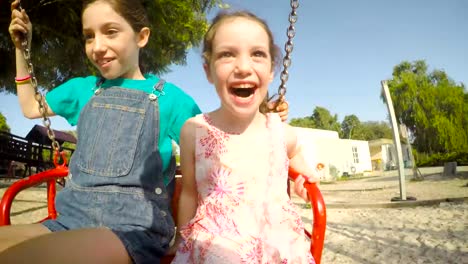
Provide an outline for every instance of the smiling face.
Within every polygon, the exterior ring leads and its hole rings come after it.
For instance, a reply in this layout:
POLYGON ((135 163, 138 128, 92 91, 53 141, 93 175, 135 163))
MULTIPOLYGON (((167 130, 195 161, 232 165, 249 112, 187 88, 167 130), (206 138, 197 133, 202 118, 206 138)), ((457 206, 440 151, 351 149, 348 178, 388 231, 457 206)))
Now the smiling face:
POLYGON ((145 27, 138 32, 135 32, 127 21, 113 9, 111 5, 105 1, 96 1, 87 6, 84 10, 82 15, 83 33, 85 40, 85 50, 88 58, 98 69, 104 78, 109 79, 121 78, 144 79, 139 67, 139 50, 146 45, 149 35, 149 29, 145 27))
POLYGON ((267 94, 268 86, 273 78, 272 61, 270 49, 270 39, 266 31, 258 22, 248 18, 242 17, 237 17, 224 20, 217 28, 212 43, 210 60, 204 66, 208 81, 214 85, 221 100, 221 109, 226 110, 237 116, 249 115, 258 112, 259 106, 267 94))

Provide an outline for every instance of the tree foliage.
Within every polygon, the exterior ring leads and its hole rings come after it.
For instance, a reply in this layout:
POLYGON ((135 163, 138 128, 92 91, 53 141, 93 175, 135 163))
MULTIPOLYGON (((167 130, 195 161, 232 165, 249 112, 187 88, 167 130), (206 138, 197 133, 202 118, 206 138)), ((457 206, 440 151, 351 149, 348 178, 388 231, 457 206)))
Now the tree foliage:
POLYGON ((316 128, 315 122, 314 121, 310 115, 309 117, 299 118, 295 118, 291 119, 290 123, 289 123, 291 126, 307 128, 316 128))
POLYGON ((338 121, 338 117, 335 113, 335 115, 331 115, 330 111, 323 107, 318 106, 314 110, 311 116, 306 117, 302 118, 294 118, 291 120, 290 125, 299 127, 312 128, 328 130, 332 130, 341 133, 340 125, 338 121))
POLYGON ((297 127, 312 128, 328 130, 337 131, 342 138, 358 140, 365 140, 367 141, 382 138, 392 138, 392 134, 391 129, 388 123, 373 121, 361 122, 355 114, 345 116, 341 124, 338 121, 338 117, 336 114, 332 115, 329 110, 323 107, 316 107, 314 110, 312 115, 302 118, 293 118, 289 124, 297 127))
POLYGON ((332 115, 329 110, 323 107, 316 107, 313 112, 312 117, 315 123, 317 128, 327 130, 337 131, 337 132, 341 133, 341 126, 339 122, 338 123, 338 118, 337 114, 332 115))
POLYGON ((372 140, 384 138, 391 139, 393 138, 392 131, 390 126, 387 122, 379 121, 381 122, 375 121, 366 121, 368 122, 363 122, 356 130, 353 134, 352 139, 365 140, 369 141, 372 140))
MULTIPOLYGON (((33 25, 33 36, 31 52, 34 69, 40 86, 50 89, 75 76, 81 76, 96 73, 94 68, 88 61, 84 52, 84 41, 82 41, 81 16, 81 1, 67 0, 38 1, 33 0, 21 0, 22 7, 27 11, 33 25)), ((195 0, 191 1, 171 0, 142 0, 149 15, 152 32, 148 45, 141 52, 141 65, 144 72, 161 73, 166 71, 171 63, 184 64, 188 48, 198 45, 207 27, 206 14, 220 0, 195 0)), ((0 92, 4 91, 16 93, 14 86, 15 69, 15 55, 14 48, 7 30, 1 30, 0 36, 0 92)), ((0 28, 7 29, 10 22, 10 1, 2 1, 0 5, 0 28)))
POLYGON ((7 123, 6 117, 0 112, 0 131, 10 132, 10 128, 7 123))
POLYGON ((413 145, 419 152, 430 153, 444 153, 456 151, 468 150, 468 96, 464 84, 457 84, 442 70, 434 70, 428 73, 428 68, 425 61, 420 60, 412 63, 405 61, 394 67, 393 72, 393 78, 388 81, 388 85, 394 106, 396 116, 399 121, 407 126, 411 133, 413 140, 413 145))
POLYGON ((344 138, 346 138, 350 139, 352 135, 353 129, 355 134, 356 132, 356 131, 361 125, 361 123, 359 119, 355 114, 351 115, 345 116, 341 124, 341 128, 342 132, 344 138))
POLYGON ((392 138, 392 132, 390 127, 388 123, 384 122, 373 121, 361 122, 358 117, 354 115, 345 116, 341 124, 343 138, 368 141, 383 138, 392 138))

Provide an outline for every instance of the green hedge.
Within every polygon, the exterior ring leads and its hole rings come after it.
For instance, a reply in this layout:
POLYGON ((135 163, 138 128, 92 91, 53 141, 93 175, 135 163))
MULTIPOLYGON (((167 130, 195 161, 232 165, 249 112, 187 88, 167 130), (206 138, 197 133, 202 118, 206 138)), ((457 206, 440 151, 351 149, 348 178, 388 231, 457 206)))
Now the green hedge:
POLYGON ((414 153, 415 155, 416 163, 418 167, 442 166, 443 166, 445 162, 457 162, 457 166, 464 166, 468 165, 468 152, 453 152, 451 153, 438 153, 430 155, 428 155, 424 153, 414 153))

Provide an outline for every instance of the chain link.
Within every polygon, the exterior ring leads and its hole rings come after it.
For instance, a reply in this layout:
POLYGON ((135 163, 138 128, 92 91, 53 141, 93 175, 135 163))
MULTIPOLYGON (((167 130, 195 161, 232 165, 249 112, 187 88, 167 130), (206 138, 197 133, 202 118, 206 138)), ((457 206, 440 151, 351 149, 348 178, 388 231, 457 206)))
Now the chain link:
POLYGON ((55 134, 51 126, 51 122, 47 114, 47 107, 45 104, 44 98, 40 90, 39 92, 37 79, 34 72, 34 68, 31 59, 31 52, 28 46, 27 36, 25 35, 21 43, 24 58, 26 62, 28 72, 31 77, 31 85, 33 86, 35 93, 34 95, 35 99, 38 103, 38 108, 40 113, 42 117, 42 122, 47 129, 48 136, 52 143, 52 147, 56 153, 60 153, 60 146, 58 142, 55 138, 55 134))
POLYGON ((297 10, 299 6, 299 0, 291 0, 291 12, 289 15, 289 20, 290 24, 287 30, 287 35, 288 39, 285 45, 284 49, 286 53, 283 59, 283 70, 280 75, 281 84, 278 89, 277 94, 272 96, 269 100, 270 102, 274 96, 279 96, 273 109, 275 109, 284 99, 287 90, 286 86, 286 82, 288 81, 289 76, 288 69, 292 63, 291 58, 291 54, 293 50, 293 39, 296 33, 294 25, 297 21, 297 10))

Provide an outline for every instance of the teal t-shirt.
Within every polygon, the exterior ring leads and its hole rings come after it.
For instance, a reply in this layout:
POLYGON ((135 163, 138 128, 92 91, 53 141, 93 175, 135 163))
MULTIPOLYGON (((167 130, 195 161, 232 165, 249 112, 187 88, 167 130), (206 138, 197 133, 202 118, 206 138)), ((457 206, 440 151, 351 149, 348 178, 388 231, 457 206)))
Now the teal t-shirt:
MULTIPOLYGON (((165 94, 158 97, 160 112, 160 123, 159 146, 164 172, 168 168, 172 152, 172 139, 179 145, 180 132, 181 128, 187 119, 201 113, 200 109, 192 98, 178 87, 171 83, 165 82, 163 92, 165 94)), ((73 78, 52 90, 46 94, 46 99, 47 103, 54 113, 65 118, 73 127, 78 123, 80 112, 94 94, 94 90, 99 77, 93 76, 82 77, 73 78)), ((148 74, 145 80, 124 79, 120 78, 111 80, 107 80, 100 86, 104 88, 115 86, 131 89, 139 90, 151 93, 155 84, 159 81, 158 77, 148 74)))

